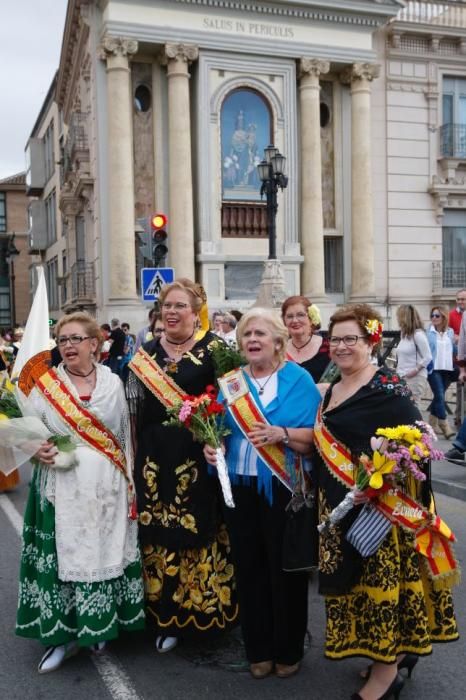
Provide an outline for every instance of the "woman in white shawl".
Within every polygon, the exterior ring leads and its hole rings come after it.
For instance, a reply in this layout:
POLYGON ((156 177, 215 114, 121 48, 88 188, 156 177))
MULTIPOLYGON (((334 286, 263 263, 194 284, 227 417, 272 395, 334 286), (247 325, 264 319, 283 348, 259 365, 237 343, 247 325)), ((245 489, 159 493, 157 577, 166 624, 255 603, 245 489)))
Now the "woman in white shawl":
POLYGON ((39 664, 39 674, 53 671, 83 646, 102 652, 106 641, 116 638, 121 630, 138 630, 144 626, 143 584, 137 537, 136 513, 132 512, 133 500, 132 461, 128 412, 121 380, 106 367, 97 363, 96 358, 102 342, 102 335, 96 321, 86 313, 79 312, 62 317, 57 326, 57 342, 63 363, 42 374, 29 395, 29 401, 53 436, 68 436, 77 447, 69 454, 59 452, 54 442, 44 442, 36 454, 29 498, 25 514, 16 631, 18 635, 37 639, 48 647, 39 664))

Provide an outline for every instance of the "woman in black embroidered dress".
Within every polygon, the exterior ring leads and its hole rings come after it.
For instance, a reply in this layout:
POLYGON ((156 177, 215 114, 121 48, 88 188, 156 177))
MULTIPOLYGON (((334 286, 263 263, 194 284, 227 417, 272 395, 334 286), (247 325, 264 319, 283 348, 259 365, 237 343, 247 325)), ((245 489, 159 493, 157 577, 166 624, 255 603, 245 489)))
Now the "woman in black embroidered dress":
MULTIPOLYGON (((233 565, 230 561, 230 545, 227 532, 219 516, 219 493, 217 479, 208 472, 201 445, 195 442, 188 429, 163 425, 167 418, 165 407, 134 373, 130 372, 127 391, 136 429, 137 450, 135 464, 135 476, 146 591, 148 620, 153 621, 158 635, 156 645, 159 652, 170 651, 176 644, 179 636, 225 629, 236 620, 237 612, 233 565)), ((198 317, 203 301, 200 287, 188 280, 179 280, 162 288, 160 298, 164 335, 144 345, 143 349, 186 394, 199 395, 214 382, 214 368, 211 356, 212 344, 220 342, 213 333, 197 332, 198 317)))
POLYGON ((287 344, 286 353, 287 359, 294 361, 309 373, 317 384, 330 362, 328 342, 319 332, 320 326, 320 316, 317 308, 306 296, 291 296, 284 301, 281 308, 282 318, 290 337, 287 344))
MULTIPOLYGON (((335 660, 353 656, 364 656, 374 660, 362 691, 351 697, 372 700, 399 694, 404 681, 397 674, 397 666, 412 669, 418 657, 432 652, 432 641, 454 641, 458 638, 450 589, 434 590, 414 547, 413 536, 400 528, 393 526, 375 554, 363 559, 356 549, 345 539, 345 534, 361 510, 357 505, 339 522, 321 536, 319 559, 319 591, 326 596, 327 625, 325 655, 335 660)), ((329 326, 330 355, 341 371, 341 380, 332 383, 323 401, 323 425, 333 437, 350 451, 355 463, 361 453, 371 454, 370 439, 379 427, 394 427, 400 424, 411 424, 421 416, 404 381, 384 368, 377 369, 369 360, 375 348, 366 324, 369 319, 381 320, 371 307, 362 304, 345 306, 332 316, 329 326)), ((348 488, 334 476, 316 449, 315 463, 318 485, 320 521, 326 520, 330 512, 343 500, 348 488)), ((430 496, 430 484, 422 481, 424 493, 412 494, 427 503, 430 496)))

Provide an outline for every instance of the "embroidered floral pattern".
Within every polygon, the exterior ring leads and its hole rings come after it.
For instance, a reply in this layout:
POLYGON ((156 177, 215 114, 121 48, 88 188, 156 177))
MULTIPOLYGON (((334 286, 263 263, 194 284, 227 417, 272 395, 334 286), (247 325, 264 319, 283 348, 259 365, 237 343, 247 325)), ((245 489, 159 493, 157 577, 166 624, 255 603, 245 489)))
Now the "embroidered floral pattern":
MULTIPOLYGON (((191 611, 196 613, 194 624, 200 629, 205 629, 215 624, 222 629, 225 625, 225 621, 231 621, 237 614, 235 598, 234 566, 229 562, 230 544, 225 526, 220 526, 216 540, 210 547, 182 550, 178 552, 170 552, 164 547, 148 545, 143 549, 146 595, 151 604, 151 609, 157 610, 157 605, 169 590, 172 602, 176 604, 178 612, 174 621, 177 626, 183 627, 191 611)), ((167 622, 159 617, 158 624, 163 627, 167 622)))
POLYGON ((16 631, 18 635, 37 639, 48 645, 60 645, 77 638, 81 645, 86 646, 98 641, 117 637, 120 627, 130 631, 144 628, 144 590, 141 566, 139 559, 127 566, 121 576, 108 580, 90 583, 78 582, 63 582, 58 577, 58 564, 55 546, 54 527, 55 518, 53 505, 46 501, 44 509, 40 509, 40 494, 33 482, 25 517, 24 538, 22 553, 16 631), (38 519, 33 525, 33 515, 38 519))
POLYGON ((188 459, 174 470, 177 480, 174 499, 173 503, 167 503, 161 500, 159 494, 159 488, 157 479, 160 469, 159 465, 147 458, 143 470, 143 476, 145 480, 146 490, 145 494, 146 500, 146 509, 139 514, 139 523, 144 526, 150 525, 154 519, 165 528, 180 526, 192 532, 197 533, 196 519, 188 510, 189 497, 186 495, 190 488, 198 479, 198 469, 194 460, 188 459))
POLYGON ((361 654, 386 663, 394 663, 397 654, 405 652, 429 654, 432 641, 447 641, 456 639, 457 635, 450 590, 433 591, 429 579, 421 580, 417 559, 418 555, 413 548, 412 535, 399 530, 392 530, 375 555, 365 559, 361 581, 350 594, 336 597, 326 596, 327 626, 326 655, 331 658, 340 658, 361 654), (400 573, 403 569, 402 585, 400 585, 400 573), (429 591, 426 602, 424 591, 429 591))
POLYGON ((411 397, 411 392, 405 381, 395 373, 388 370, 376 372, 370 384, 369 383, 370 388, 381 391, 385 393, 394 394, 406 397, 411 397))
MULTIPOLYGON (((326 574, 331 574, 335 572, 342 560, 341 539, 341 531, 338 525, 330 527, 326 533, 319 538, 319 570, 326 574)), ((323 491, 319 489, 319 521, 325 521, 332 510, 327 502, 323 491)))

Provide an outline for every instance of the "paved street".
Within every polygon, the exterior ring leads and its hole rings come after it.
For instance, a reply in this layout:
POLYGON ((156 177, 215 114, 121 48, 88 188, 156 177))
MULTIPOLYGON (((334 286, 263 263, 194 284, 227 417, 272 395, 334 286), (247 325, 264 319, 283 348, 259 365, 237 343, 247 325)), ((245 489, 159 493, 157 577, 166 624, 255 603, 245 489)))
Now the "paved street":
MULTIPOLYGON (((17 530, 26 499, 28 474, 25 469, 21 486, 12 494, 0 496, 0 526, 2 534, 0 589, 2 612, 0 619, 0 698, 7 700, 101 700, 169 700, 181 698, 260 698, 264 700, 288 697, 321 700, 346 700, 359 686, 357 671, 364 666, 364 661, 354 659, 339 663, 326 661, 323 657, 324 620, 323 601, 316 595, 315 584, 311 584, 309 629, 313 635, 300 675, 288 680, 282 680, 272 677, 259 682, 252 679, 246 670, 239 635, 235 634, 203 649, 181 646, 175 652, 164 655, 156 654, 151 633, 127 637, 111 644, 109 653, 97 659, 84 652, 69 661, 57 672, 42 676, 38 675, 36 668, 42 649, 36 642, 18 638, 13 633, 16 603, 18 565, 20 541, 17 530)), ((461 700, 464 696, 463 672, 465 660, 464 636, 458 643, 436 646, 433 657, 421 661, 403 690, 402 700, 461 700)), ((437 499, 438 509, 458 536, 457 555, 464 562, 466 554, 466 502, 440 494, 437 499)), ((434 465, 434 477, 438 482, 445 476, 445 483, 462 480, 466 491, 466 467, 456 467, 445 462, 434 465)), ((461 632, 466 629, 466 598, 464 584, 455 590, 456 609, 461 632)))

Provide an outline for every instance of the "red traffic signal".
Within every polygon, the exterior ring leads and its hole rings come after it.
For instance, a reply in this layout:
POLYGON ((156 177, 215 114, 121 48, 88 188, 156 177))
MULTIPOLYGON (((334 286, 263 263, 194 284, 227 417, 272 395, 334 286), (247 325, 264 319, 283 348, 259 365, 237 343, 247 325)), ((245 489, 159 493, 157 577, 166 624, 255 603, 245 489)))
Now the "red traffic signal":
POLYGON ((161 213, 156 213, 151 216, 150 222, 151 226, 151 228, 155 231, 156 231, 165 227, 167 223, 167 218, 165 214, 161 213))

